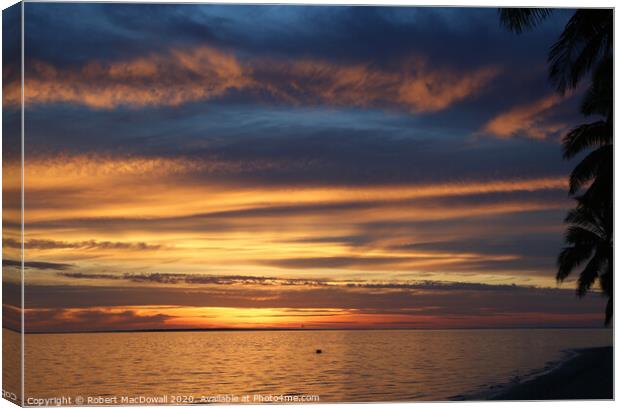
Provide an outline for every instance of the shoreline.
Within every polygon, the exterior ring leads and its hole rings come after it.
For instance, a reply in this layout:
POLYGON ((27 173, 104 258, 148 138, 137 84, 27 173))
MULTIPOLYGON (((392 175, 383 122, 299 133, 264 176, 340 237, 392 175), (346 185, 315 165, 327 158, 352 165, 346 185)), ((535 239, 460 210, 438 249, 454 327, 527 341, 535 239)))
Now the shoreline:
POLYGON ((540 370, 524 380, 515 384, 506 384, 499 389, 475 396, 465 400, 503 400, 508 401, 513 400, 517 401, 530 400, 589 400, 593 399, 608 400, 613 399, 613 346, 568 350, 569 356, 562 360, 550 364, 552 368, 548 370, 540 370))

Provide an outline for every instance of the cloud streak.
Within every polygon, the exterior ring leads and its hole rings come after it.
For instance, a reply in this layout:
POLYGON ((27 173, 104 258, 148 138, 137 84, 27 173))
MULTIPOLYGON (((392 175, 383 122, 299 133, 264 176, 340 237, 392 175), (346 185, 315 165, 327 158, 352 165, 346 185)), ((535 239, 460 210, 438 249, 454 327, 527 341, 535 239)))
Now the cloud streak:
MULTIPOLYGON (((143 242, 120 242, 100 241, 92 240, 75 242, 71 242, 41 239, 30 239, 23 244, 26 249, 50 250, 57 249, 82 249, 86 250, 91 249, 114 250, 131 250, 138 251, 157 250, 163 247, 160 245, 154 245, 143 242)), ((3 240, 3 245, 10 248, 21 248, 20 242, 10 238, 3 240)))
MULTIPOLYGON (((66 263, 49 262, 33 261, 24 261, 23 264, 25 269, 48 270, 53 270, 60 271, 69 269, 73 267, 74 265, 66 263)), ((20 261, 8 259, 3 259, 2 264, 3 266, 12 267, 21 267, 22 263, 20 261)))
MULTIPOLYGON (((499 72, 499 68, 490 66, 464 72, 446 68, 432 67, 425 57, 417 56, 402 60, 396 69, 379 68, 369 63, 338 63, 317 59, 288 60, 258 57, 240 59, 230 52, 209 46, 200 46, 192 48, 172 48, 167 51, 116 62, 103 62, 93 61, 76 68, 60 68, 42 61, 29 62, 25 83, 25 103, 30 106, 41 104, 64 103, 82 105, 97 109, 112 109, 124 106, 138 108, 157 106, 179 106, 187 103, 210 100, 244 91, 245 97, 270 102, 310 106, 318 105, 371 108, 390 106, 412 112, 432 112, 439 111, 479 93, 499 72)), ((7 87, 5 101, 9 105, 19 105, 19 84, 13 82, 7 87)))
POLYGON ((532 286, 511 284, 488 284, 472 282, 449 282, 428 280, 418 281, 406 281, 392 282, 335 280, 314 278, 288 278, 268 276, 218 275, 167 273, 135 274, 128 273, 122 274, 89 273, 75 272, 57 272, 58 276, 70 279, 83 280, 95 280, 124 281, 136 283, 150 283, 168 285, 186 284, 193 285, 222 285, 226 286, 235 285, 254 285, 271 287, 276 286, 288 287, 290 286, 350 288, 367 289, 397 289, 426 291, 430 290, 445 291, 462 291, 467 290, 480 291, 526 291, 537 290, 544 291, 549 289, 532 286))
MULTIPOLYGON (((431 328, 462 327, 494 327, 574 325, 595 327, 601 324, 599 310, 605 300, 598 296, 589 296, 576 303, 574 290, 514 286, 435 282, 413 282, 409 284, 369 283, 319 286, 303 288, 292 286, 217 285, 191 288, 156 286, 82 286, 66 285, 26 286, 26 331, 45 331, 52 327, 60 331, 91 330, 105 323, 105 329, 228 327, 299 327, 300 321, 307 327, 421 327, 431 328)), ((11 299, 7 297, 4 302, 10 304, 11 299)))
POLYGON ((106 331, 119 329, 126 330, 134 330, 147 329, 155 327, 161 327, 174 316, 162 313, 150 313, 142 311, 117 309, 78 309, 57 308, 53 309, 42 309, 28 310, 24 313, 29 321, 27 332, 67 332, 94 331, 106 331))
POLYGON ((73 279, 104 280, 114 281, 121 280, 137 283, 171 284, 206 285, 263 285, 267 286, 278 285, 286 286, 297 285, 323 286, 327 284, 321 280, 303 279, 288 279, 271 277, 233 275, 212 275, 169 273, 148 273, 138 274, 134 273, 116 274, 69 272, 60 272, 57 276, 73 279))
POLYGON ((505 139, 520 136, 538 140, 543 140, 556 133, 568 127, 565 123, 554 122, 548 119, 550 110, 558 106, 565 98, 556 94, 552 94, 529 104, 521 105, 514 107, 506 112, 500 114, 486 123, 484 126, 483 131, 501 139, 505 139))

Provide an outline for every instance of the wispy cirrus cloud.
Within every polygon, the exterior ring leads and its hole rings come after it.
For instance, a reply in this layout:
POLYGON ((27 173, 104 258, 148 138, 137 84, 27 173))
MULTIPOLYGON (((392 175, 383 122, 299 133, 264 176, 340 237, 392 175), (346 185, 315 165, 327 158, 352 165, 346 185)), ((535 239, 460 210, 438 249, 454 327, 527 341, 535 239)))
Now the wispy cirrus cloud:
MULTIPOLYGON (((206 45, 192 48, 176 48, 123 61, 107 62, 93 61, 74 68, 60 68, 44 61, 32 61, 28 66, 25 83, 25 101, 27 105, 62 103, 82 105, 97 109, 111 109, 124 106, 139 108, 155 106, 174 106, 217 98, 236 92, 245 92, 246 96, 266 102, 283 103, 298 105, 325 105, 329 106, 397 108, 412 112, 432 112, 439 111, 478 93, 499 73, 499 67, 489 66, 466 71, 432 66, 425 57, 418 56, 405 59, 394 69, 380 68, 370 63, 339 63, 318 59, 289 60, 258 57, 240 59, 230 52, 206 45)), ((5 101, 9 105, 17 105, 20 101, 20 84, 13 82, 7 87, 5 101)))
MULTIPOLYGON (((25 80, 25 102, 35 104, 58 103, 72 103, 100 109, 108 109, 120 106, 132 106, 139 107, 159 105, 174 106, 193 101, 206 100, 219 96, 231 89, 240 89, 248 86, 251 79, 246 75, 234 56, 209 47, 202 47, 187 51, 172 50, 166 53, 134 58, 127 61, 111 63, 91 62, 75 69, 62 69, 42 61, 31 61, 25 80)), ((16 89, 11 89, 6 100, 10 105, 18 102, 16 89)))
POLYGON ((537 100, 531 103, 516 106, 506 112, 500 114, 486 123, 482 131, 502 139, 506 139, 520 136, 540 140, 546 139, 553 134, 567 128, 567 124, 554 121, 549 119, 549 113, 567 98, 553 94, 537 100))
POLYGON ((252 68, 259 82, 266 85, 268 91, 275 97, 294 104, 303 105, 307 104, 361 107, 375 107, 381 105, 398 107, 413 112, 433 112, 442 110, 477 93, 499 73, 499 68, 490 66, 464 72, 453 69, 432 67, 425 57, 413 57, 401 62, 399 69, 391 70, 377 68, 369 64, 338 64, 317 60, 305 60, 290 62, 283 62, 266 60, 252 68))

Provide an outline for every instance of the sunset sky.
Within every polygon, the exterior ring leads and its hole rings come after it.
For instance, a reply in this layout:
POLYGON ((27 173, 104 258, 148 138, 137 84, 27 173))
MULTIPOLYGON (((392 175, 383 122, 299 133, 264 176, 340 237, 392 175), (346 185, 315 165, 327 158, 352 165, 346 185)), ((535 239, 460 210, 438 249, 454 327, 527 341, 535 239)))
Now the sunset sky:
MULTIPOLYGON (((580 91, 560 98, 546 82, 546 53, 570 15, 570 10, 560 11, 530 34, 515 35, 500 27, 496 9, 357 7, 73 4, 25 3, 25 227, 26 331, 118 330, 164 328, 281 327, 330 328, 408 328, 602 326, 603 299, 595 293, 578 301, 572 280, 558 286, 555 281, 555 257, 562 246, 563 216, 572 204, 567 194, 567 175, 574 163, 562 161, 559 138, 582 119, 578 113, 580 91)), ((16 287, 18 261, 5 255, 19 246, 17 207, 5 201, 4 222, 5 282, 16 287)), ((5 66, 4 115, 19 113, 20 85, 5 66)), ((5 163, 4 195, 20 190, 16 167, 5 163)), ((5 326, 19 318, 15 299, 5 294, 5 326)))

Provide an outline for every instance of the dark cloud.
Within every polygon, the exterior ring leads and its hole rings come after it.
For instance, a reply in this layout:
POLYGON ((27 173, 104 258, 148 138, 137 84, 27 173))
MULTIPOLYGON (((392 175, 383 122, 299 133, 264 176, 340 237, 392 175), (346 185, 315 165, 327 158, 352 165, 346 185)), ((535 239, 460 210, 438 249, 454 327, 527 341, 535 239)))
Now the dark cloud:
POLYGON ((427 261, 434 261, 439 262, 446 259, 439 251, 436 257, 432 255, 409 257, 405 256, 397 257, 366 257, 362 256, 340 257, 321 257, 293 258, 262 261, 264 265, 273 266, 291 271, 307 269, 331 269, 335 270, 344 269, 381 270, 395 270, 400 271, 409 270, 441 272, 469 273, 480 272, 494 272, 500 274, 517 270, 522 273, 533 274, 539 274, 543 271, 552 271, 555 265, 554 258, 547 253, 544 257, 515 257, 511 259, 489 259, 484 256, 471 259, 463 259, 454 264, 418 265, 427 261))
MULTIPOLYGON (((21 332, 22 313, 21 312, 21 302, 17 305, 8 304, 5 300, 2 306, 2 327, 21 332)), ((6 300, 7 297, 4 294, 3 296, 6 300)))
POLYGON ((571 10, 561 10, 551 19, 534 32, 518 37, 500 27, 496 9, 489 8, 371 7, 342 7, 246 5, 48 4, 33 4, 26 8, 26 17, 33 28, 27 32, 26 44, 29 55, 54 59, 60 62, 69 63, 97 56, 115 59, 128 54, 148 53, 166 46, 208 43, 235 49, 241 54, 284 55, 298 57, 308 56, 363 61, 374 58, 378 61, 388 61, 412 54, 425 54, 442 63, 457 61, 463 66, 472 65, 499 57, 510 57, 513 64, 525 65, 535 57, 544 57, 554 35, 558 34, 571 10))
MULTIPOLYGON (((55 270, 60 271, 69 269, 73 267, 74 265, 66 263, 47 262, 33 261, 24 261, 24 269, 55 270)), ((8 259, 3 259, 2 264, 3 266, 12 267, 21 267, 22 263, 20 261, 8 259)))
POLYGON ((574 303, 574 291, 553 289, 507 290, 502 286, 497 290, 487 290, 488 298, 475 301, 476 296, 487 297, 471 287, 460 290, 462 296, 456 296, 458 285, 450 288, 450 284, 436 286, 424 284, 422 286, 427 292, 416 293, 410 288, 395 288, 389 287, 384 291, 379 291, 375 288, 319 287, 302 291, 279 288, 275 291, 245 287, 232 288, 228 290, 174 288, 108 287, 66 286, 50 286, 46 295, 44 287, 28 285, 26 289, 28 307, 83 307, 161 305, 227 307, 277 307, 310 308, 319 305, 323 308, 357 308, 361 309, 386 307, 393 308, 424 307, 457 305, 462 310, 475 310, 483 304, 487 307, 499 308, 506 310, 515 305, 517 298, 523 298, 524 292, 530 292, 533 298, 538 299, 536 308, 544 304, 547 309, 560 310, 553 303, 553 298, 564 297, 574 303), (502 296, 507 296, 507 292, 515 293, 515 304, 506 299, 507 303, 498 302, 502 296), (62 299, 56 297, 62 293, 67 295, 62 299), (544 301, 546 295, 548 302, 544 301))
MULTIPOLYGON (((324 269, 353 268, 351 267, 387 267, 399 265, 414 260, 394 257, 370 257, 354 256, 350 257, 342 256, 343 257, 295 258, 279 259, 262 262, 263 264, 288 269, 315 269, 319 268, 324 269)), ((418 261, 420 258, 416 258, 418 261)))
MULTIPOLYGON (((483 289, 474 284, 420 283, 416 288, 396 287, 317 287, 304 289, 279 287, 275 289, 256 288, 239 286, 197 289, 168 287, 72 286, 60 285, 46 286, 26 285, 27 308, 41 309, 110 307, 151 305, 172 306, 261 308, 316 308, 318 304, 323 309, 337 308, 372 313, 389 310, 397 314, 417 314, 423 316, 460 316, 464 318, 498 316, 522 313, 537 315, 541 324, 548 315, 561 315, 592 314, 598 317, 606 300, 595 293, 577 302, 574 289, 545 289, 490 285, 483 289)), ((598 326, 603 322, 594 318, 589 325, 598 326)))
POLYGON ((88 331, 106 331, 118 329, 128 330, 147 329, 159 327, 174 316, 162 313, 148 314, 140 314, 132 310, 120 311, 82 310, 73 311, 60 308, 54 309, 45 309, 29 310, 25 312, 26 327, 26 331, 31 332, 65 332, 88 331))
POLYGON ((350 236, 345 236, 335 237, 331 236, 325 237, 315 237, 301 238, 282 241, 282 243, 292 243, 315 244, 342 244, 352 246, 360 246, 371 241, 373 237, 361 235, 352 235, 350 236))
POLYGON ((462 291, 466 290, 499 291, 529 291, 537 288, 530 286, 526 286, 511 284, 492 284, 459 282, 425 281, 383 283, 360 281, 344 281, 323 279, 270 277, 260 276, 182 274, 178 273, 124 274, 91 273, 73 272, 59 272, 58 276, 73 279, 106 280, 122 280, 132 282, 166 284, 177 284, 182 283, 194 285, 245 285, 278 286, 337 287, 375 289, 437 290, 442 291, 462 291))
POLYGON ((32 4, 26 7, 26 19, 30 25, 26 33, 27 53, 29 57, 47 60, 58 64, 67 65, 82 63, 94 58, 111 60, 160 50, 162 46, 183 45, 215 40, 212 25, 199 20, 202 13, 196 13, 197 7, 181 7, 177 5, 87 4, 72 4, 53 3, 49 4, 32 4))
POLYGON ((126 273, 121 275, 117 274, 88 273, 76 272, 62 272, 57 275, 67 278, 76 279, 87 279, 120 280, 143 283, 176 284, 182 283, 194 285, 280 285, 288 286, 291 285, 312 285, 317 286, 326 285, 323 281, 316 279, 291 279, 270 277, 235 275, 211 275, 168 273, 154 273, 144 274, 126 273))
MULTIPOLYGON (((20 77, 20 71, 19 67, 21 58, 21 35, 22 31, 21 22, 21 5, 16 4, 3 10, 2 17, 2 33, 4 39, 2 43, 3 67, 3 86, 6 86, 9 81, 20 77)), ((7 110, 3 109, 3 116, 7 110)))
POLYGON ((444 241, 424 242, 420 242, 396 245, 389 248, 406 252, 410 251, 453 252, 471 252, 482 253, 492 255, 505 255, 509 254, 525 256, 548 257, 550 253, 557 253, 562 244, 562 237, 556 233, 541 233, 526 235, 511 235, 508 231, 505 236, 487 235, 482 234, 474 239, 459 239, 444 241))
MULTIPOLYGON (((39 239, 33 239, 25 242, 23 247, 30 249, 38 249, 42 250, 57 249, 102 249, 106 250, 109 249, 132 250, 136 251, 149 250, 157 250, 163 247, 160 245, 154 245, 143 242, 122 242, 100 241, 93 240, 73 242, 39 239)), ((3 239, 3 245, 12 248, 21 248, 21 243, 13 239, 3 239)))

